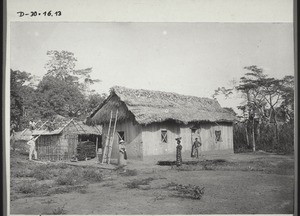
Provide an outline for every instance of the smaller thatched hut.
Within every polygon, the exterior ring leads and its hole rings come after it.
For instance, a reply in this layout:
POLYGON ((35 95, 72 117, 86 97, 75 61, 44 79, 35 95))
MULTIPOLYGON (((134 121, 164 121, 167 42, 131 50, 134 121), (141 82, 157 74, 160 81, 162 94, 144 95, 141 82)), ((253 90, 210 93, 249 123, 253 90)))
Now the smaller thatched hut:
POLYGON ((32 135, 39 136, 36 142, 36 146, 37 150, 38 158, 42 160, 49 160, 53 161, 60 160, 70 160, 72 157, 77 155, 77 148, 78 144, 82 141, 89 141, 94 143, 94 147, 93 151, 97 152, 96 151, 103 146, 101 146, 101 127, 93 126, 86 126, 83 122, 71 120, 64 119, 60 119, 59 121, 50 122, 38 130, 33 131, 32 135))
POLYGON ((117 86, 112 88, 109 96, 88 118, 88 124, 103 126, 103 139, 106 139, 111 110, 115 114, 118 109, 118 120, 112 152, 112 158, 117 157, 118 153, 118 141, 123 138, 127 144, 128 159, 138 159, 143 160, 149 158, 160 159, 170 155, 172 158, 176 150, 176 145, 175 138, 179 136, 182 137, 183 153, 188 157, 191 153, 192 144, 197 137, 202 143, 201 151, 206 154, 211 153, 216 154, 233 153, 233 122, 235 118, 230 112, 222 108, 216 100, 191 96, 187 96, 174 93, 139 89, 139 90, 126 88, 117 86))
MULTIPOLYGON (((15 143, 14 145, 16 149, 22 150, 26 149, 27 151, 29 147, 26 144, 30 139, 33 134, 33 132, 34 130, 32 130, 28 127, 29 128, 26 128, 22 131, 18 131, 11 134, 11 139, 13 135, 13 138, 15 143)), ((35 130, 37 130, 38 130, 48 121, 44 122, 40 120, 35 123, 35 130)), ((54 119, 58 119, 63 118, 65 117, 58 115, 54 117, 54 119)))

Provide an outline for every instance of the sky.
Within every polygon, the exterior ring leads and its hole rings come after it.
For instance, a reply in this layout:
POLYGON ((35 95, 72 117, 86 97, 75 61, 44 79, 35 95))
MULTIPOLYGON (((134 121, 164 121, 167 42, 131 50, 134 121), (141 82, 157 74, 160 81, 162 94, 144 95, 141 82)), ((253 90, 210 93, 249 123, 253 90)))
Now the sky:
MULTIPOLYGON (((11 69, 25 71, 41 77, 47 72, 44 67, 49 58, 46 54, 48 50, 64 50, 73 52, 78 61, 76 67, 78 69, 92 67, 92 77, 102 81, 91 87, 99 93, 108 93, 111 87, 117 85, 132 88, 165 91, 188 95, 211 98, 216 88, 224 86, 228 86, 231 80, 238 80, 246 71, 242 68, 246 66, 255 65, 264 69, 265 73, 272 77, 281 78, 287 75, 294 75, 294 60, 293 27, 292 23, 143 23, 116 23, 112 22, 106 23, 61 23, 15 22, 11 24, 10 41, 10 63, 11 69)), ((220 98, 219 103, 224 107, 231 107, 236 108, 242 101, 238 98, 227 100, 220 98)))

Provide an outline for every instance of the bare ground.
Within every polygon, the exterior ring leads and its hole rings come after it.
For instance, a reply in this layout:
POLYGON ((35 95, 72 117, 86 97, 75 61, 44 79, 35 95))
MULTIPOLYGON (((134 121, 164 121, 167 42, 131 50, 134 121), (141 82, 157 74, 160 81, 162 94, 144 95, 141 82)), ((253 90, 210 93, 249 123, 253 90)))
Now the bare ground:
POLYGON ((27 161, 24 157, 17 154, 12 156, 11 171, 11 214, 273 214, 293 213, 294 179, 294 156, 285 156, 263 153, 248 154, 238 154, 227 156, 210 157, 202 158, 198 161, 194 160, 188 160, 180 167, 151 165, 139 162, 129 161, 127 168, 127 172, 123 173, 123 170, 100 169, 97 165, 91 168, 69 167, 70 165, 50 167, 52 173, 50 179, 47 174, 43 181, 35 178, 42 178, 33 174, 41 165, 37 163, 27 161), (70 185, 59 185, 57 179, 59 175, 52 174, 61 170, 65 173, 68 169, 80 172, 84 169, 100 170, 102 174, 101 180, 95 181, 82 180, 70 185), (194 191, 183 193, 177 189, 180 184, 190 188, 198 186, 204 190, 200 200, 192 196, 194 191), (32 181, 39 189, 35 191, 20 190, 20 185, 27 181, 32 181), (31 169, 26 174, 19 172, 25 169, 31 169))

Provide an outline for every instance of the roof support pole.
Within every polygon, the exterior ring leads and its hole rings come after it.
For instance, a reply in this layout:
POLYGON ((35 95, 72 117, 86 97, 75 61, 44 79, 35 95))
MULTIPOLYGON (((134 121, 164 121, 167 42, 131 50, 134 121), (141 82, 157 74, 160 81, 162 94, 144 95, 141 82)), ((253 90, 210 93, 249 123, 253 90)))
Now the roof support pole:
POLYGON ((109 147, 108 152, 107 164, 110 164, 110 160, 112 151, 113 141, 114 143, 114 138, 116 127, 118 116, 118 111, 117 109, 116 113, 114 125, 113 132, 109 147))

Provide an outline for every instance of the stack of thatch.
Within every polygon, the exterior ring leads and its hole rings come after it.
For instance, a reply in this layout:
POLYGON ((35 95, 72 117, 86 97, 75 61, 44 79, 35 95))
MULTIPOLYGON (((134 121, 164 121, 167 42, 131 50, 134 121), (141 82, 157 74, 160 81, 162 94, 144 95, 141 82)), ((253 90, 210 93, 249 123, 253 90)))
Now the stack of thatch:
POLYGON ((77 159, 80 161, 87 159, 95 158, 96 156, 96 152, 95 147, 96 149, 95 143, 90 141, 83 141, 85 142, 80 142, 77 147, 77 159))

